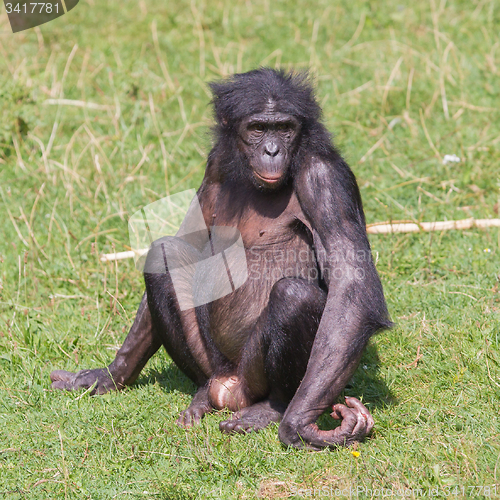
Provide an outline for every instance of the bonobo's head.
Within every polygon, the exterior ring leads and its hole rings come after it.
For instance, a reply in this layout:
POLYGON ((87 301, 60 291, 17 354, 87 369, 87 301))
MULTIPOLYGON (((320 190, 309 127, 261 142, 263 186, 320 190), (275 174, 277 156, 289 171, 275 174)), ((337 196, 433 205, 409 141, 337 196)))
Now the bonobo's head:
POLYGON ((217 123, 215 131, 217 142, 215 149, 221 159, 220 169, 234 179, 247 179, 260 189, 270 190, 279 188, 291 178, 294 163, 300 158, 299 148, 307 142, 312 125, 316 124, 320 116, 320 109, 314 97, 314 93, 306 74, 297 74, 264 68, 246 73, 234 75, 225 81, 210 84, 214 96, 213 100, 217 123))
POLYGON ((301 123, 294 116, 277 111, 275 103, 270 100, 261 113, 253 114, 242 120, 237 129, 238 137, 238 148, 246 158, 256 183, 260 186, 267 188, 279 187, 286 179, 300 133, 301 123))

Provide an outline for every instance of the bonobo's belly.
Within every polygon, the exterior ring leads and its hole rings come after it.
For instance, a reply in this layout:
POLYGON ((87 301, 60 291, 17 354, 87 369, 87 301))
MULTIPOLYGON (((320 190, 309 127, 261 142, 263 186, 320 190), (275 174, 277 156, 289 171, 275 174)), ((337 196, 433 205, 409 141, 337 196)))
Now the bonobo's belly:
POLYGON ((210 334, 220 351, 230 360, 236 363, 249 335, 257 328, 261 328, 258 322, 268 303, 271 290, 274 284, 282 278, 300 278, 314 283, 318 282, 318 269, 311 244, 303 234, 292 234, 286 241, 267 241, 264 237, 262 243, 246 246, 246 253, 248 277, 244 283, 232 293, 209 304, 210 328, 210 334))

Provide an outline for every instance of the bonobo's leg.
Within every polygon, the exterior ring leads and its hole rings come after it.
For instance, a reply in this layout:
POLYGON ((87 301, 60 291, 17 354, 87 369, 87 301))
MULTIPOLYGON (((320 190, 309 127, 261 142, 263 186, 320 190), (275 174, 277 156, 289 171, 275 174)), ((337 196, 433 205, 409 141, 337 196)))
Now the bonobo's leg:
POLYGON ((272 422, 279 422, 288 404, 292 398, 306 370, 311 349, 326 300, 326 293, 317 286, 299 278, 284 278, 275 283, 270 294, 268 307, 244 349, 237 376, 249 398, 255 401, 264 400, 240 410, 233 414, 231 419, 220 423, 221 432, 237 432, 242 433, 263 428, 272 422))
POLYGON ((136 379, 140 372, 147 362, 157 351, 162 343, 153 326, 150 312, 148 307, 146 293, 140 305, 134 322, 122 346, 118 351, 114 360, 107 368, 84 370, 74 373, 62 370, 53 371, 50 376, 52 381, 52 388, 70 390, 82 388, 88 388, 96 384, 91 394, 103 394, 109 391, 122 389, 125 385, 131 385, 136 379))
POLYGON ((212 411, 213 407, 208 398, 207 382, 213 371, 212 366, 219 362, 220 353, 202 337, 194 307, 190 303, 193 299, 194 272, 201 255, 197 248, 203 246, 203 242, 195 241, 196 247, 179 238, 173 237, 166 237, 155 242, 149 252, 144 273, 149 306, 154 324, 168 353, 176 364, 199 388, 188 409, 184 410, 177 421, 179 425, 189 427, 199 422, 205 413, 212 411))
POLYGON ((338 292, 339 296, 329 294, 321 322, 318 328, 305 375, 299 386, 282 419, 277 433, 284 444, 300 448, 319 449, 326 447, 348 446, 363 439, 371 430, 374 424, 373 419, 366 407, 355 398, 346 397, 346 405, 336 404, 333 408, 332 418, 342 419, 342 425, 333 430, 320 430, 315 422, 324 410, 335 400, 351 378, 359 363, 363 351, 370 336, 383 325, 377 316, 371 316, 358 305, 354 296, 349 297, 345 289, 338 292))
MULTIPOLYGON (((173 359, 184 372, 199 385, 203 385, 207 378, 199 368, 189 350, 182 328, 190 322, 185 319, 194 316, 194 311, 180 312, 176 306, 176 299, 169 272, 165 267, 164 252, 168 254, 169 261, 175 265, 188 261, 192 262, 198 254, 193 247, 178 238, 165 238, 153 244, 146 261, 145 270, 146 293, 142 300, 132 327, 123 345, 117 353, 114 361, 106 368, 83 370, 77 373, 58 370, 51 373, 52 387, 69 390, 81 388, 88 388, 95 384, 92 394, 101 394, 122 388, 133 383, 147 362, 163 343, 173 359)), ((195 319, 190 328, 191 337, 196 325, 195 319)))

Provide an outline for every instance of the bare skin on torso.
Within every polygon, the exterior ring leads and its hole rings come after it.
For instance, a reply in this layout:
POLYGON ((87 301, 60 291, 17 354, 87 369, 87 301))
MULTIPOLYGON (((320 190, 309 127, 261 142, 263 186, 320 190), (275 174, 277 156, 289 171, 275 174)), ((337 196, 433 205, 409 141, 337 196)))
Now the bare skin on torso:
MULTIPOLYGON (((312 248, 312 236, 309 224, 302 211, 292 187, 283 189, 276 193, 256 193, 250 200, 240 192, 237 184, 225 189, 217 182, 204 182, 198 194, 206 227, 221 226, 236 227, 241 234, 246 256, 248 277, 243 285, 230 294, 208 304, 209 316, 209 335, 217 348, 234 367, 234 373, 223 377, 215 373, 217 366, 212 366, 210 352, 205 346, 202 333, 194 310, 183 311, 181 315, 184 333, 191 352, 198 365, 209 378, 216 377, 219 381, 223 379, 223 385, 211 383, 211 400, 215 407, 221 408, 225 406, 233 407, 234 393, 241 380, 235 375, 245 346, 258 324, 269 301, 269 296, 274 284, 283 277, 298 277, 317 283, 317 266, 312 248)), ((253 404, 242 396, 236 403, 238 408, 253 404)))
POLYGON ((278 194, 255 196, 250 203, 235 190, 223 190, 216 184, 208 187, 207 192, 203 193, 204 202, 202 208, 207 226, 213 225, 214 218, 217 226, 237 227, 242 236, 247 259, 248 277, 245 283, 231 294, 217 300, 210 305, 210 334, 220 351, 232 362, 237 363, 242 349, 268 302, 270 292, 275 282, 284 277, 294 277, 315 278, 316 264, 312 250, 312 239, 307 222, 292 188, 284 190, 278 194), (225 211, 217 211, 217 205, 226 207, 225 211), (274 196, 272 205, 267 200, 268 196, 274 196))

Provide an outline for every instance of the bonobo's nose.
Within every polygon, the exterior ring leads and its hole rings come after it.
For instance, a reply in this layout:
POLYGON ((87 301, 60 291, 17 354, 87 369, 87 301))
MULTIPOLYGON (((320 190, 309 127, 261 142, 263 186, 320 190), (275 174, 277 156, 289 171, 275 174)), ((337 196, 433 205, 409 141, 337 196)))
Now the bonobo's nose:
POLYGON ((265 153, 270 156, 273 157, 274 157, 278 154, 279 150, 279 149, 278 145, 274 142, 268 142, 265 146, 265 153))

